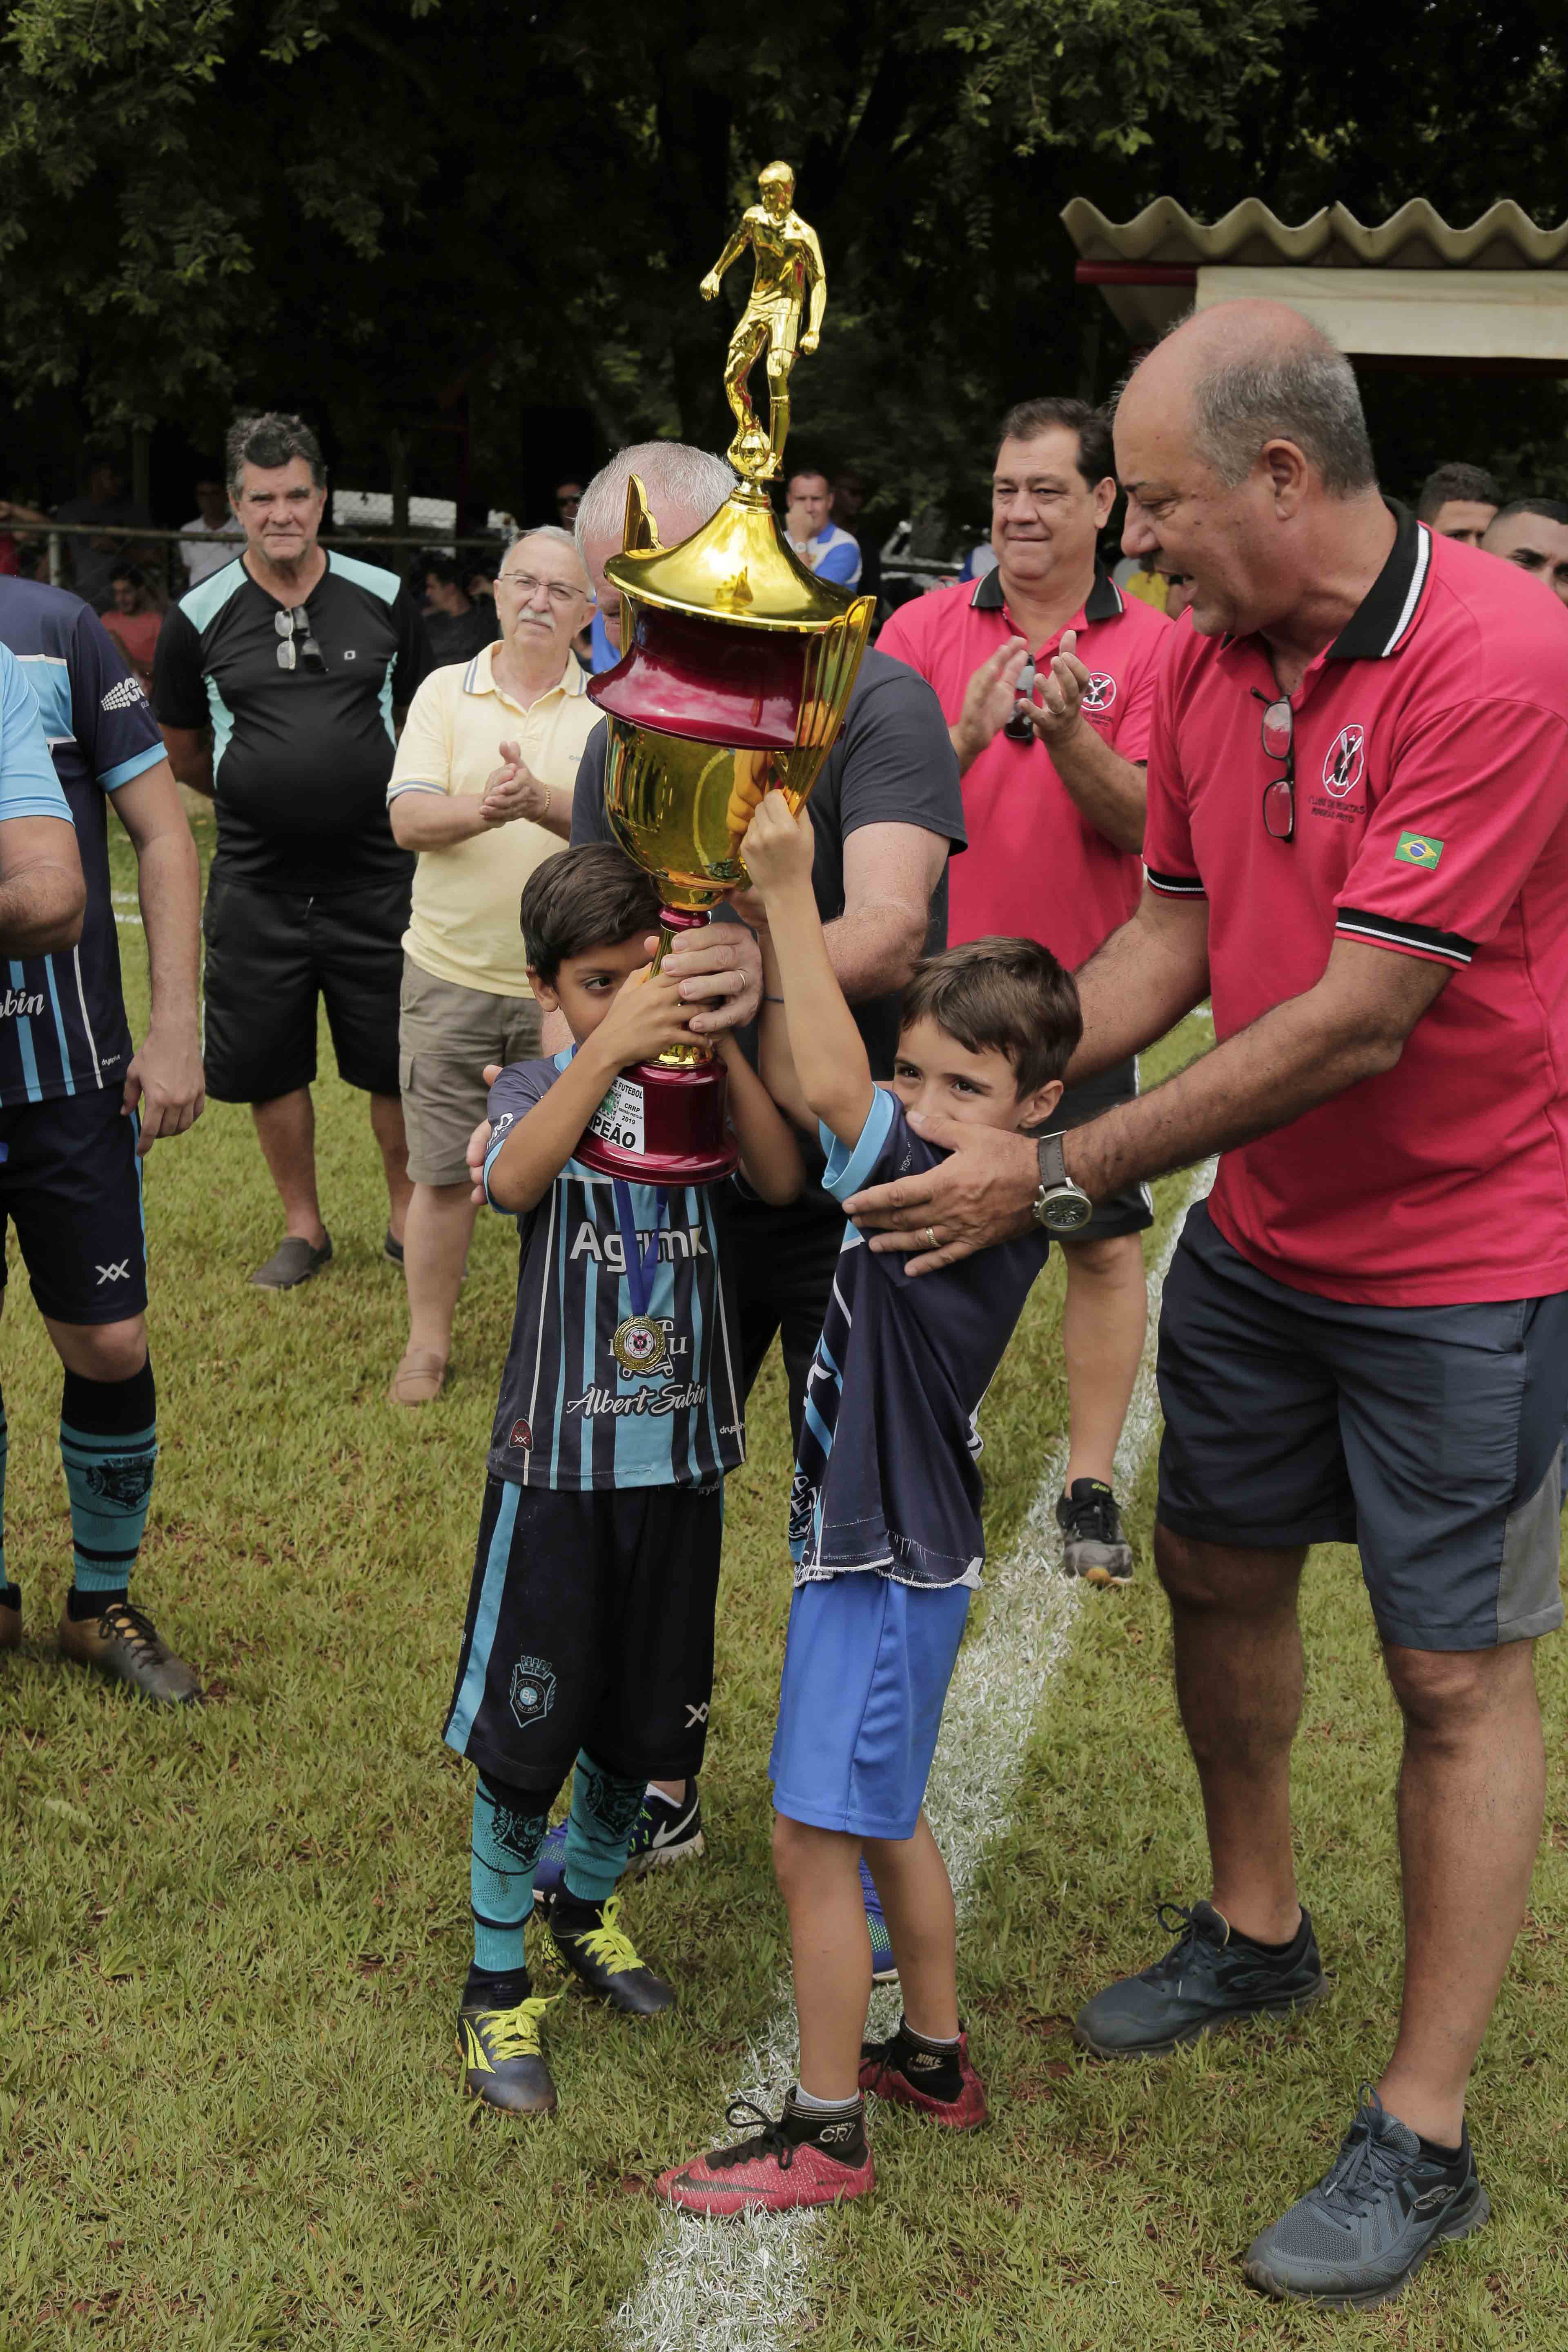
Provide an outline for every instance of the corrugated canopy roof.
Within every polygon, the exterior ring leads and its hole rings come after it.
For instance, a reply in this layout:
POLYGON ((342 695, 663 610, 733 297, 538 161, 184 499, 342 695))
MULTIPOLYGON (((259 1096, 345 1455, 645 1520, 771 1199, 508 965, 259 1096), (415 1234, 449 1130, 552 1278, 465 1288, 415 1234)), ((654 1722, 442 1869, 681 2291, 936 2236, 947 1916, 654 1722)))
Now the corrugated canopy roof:
POLYGON ((1212 225, 1194 220, 1173 197, 1158 198, 1128 222, 1112 222, 1085 198, 1070 200, 1060 215, 1069 236, 1126 331, 1137 343, 1156 338, 1191 299, 1189 272, 1226 269, 1471 272, 1568 272, 1568 222, 1542 228, 1512 200, 1500 200, 1467 227, 1451 226, 1426 199, 1412 199, 1379 226, 1367 226, 1341 204, 1326 206, 1298 226, 1282 221, 1259 199, 1249 197, 1212 225), (1138 284, 1137 267, 1169 275, 1163 283, 1138 284))

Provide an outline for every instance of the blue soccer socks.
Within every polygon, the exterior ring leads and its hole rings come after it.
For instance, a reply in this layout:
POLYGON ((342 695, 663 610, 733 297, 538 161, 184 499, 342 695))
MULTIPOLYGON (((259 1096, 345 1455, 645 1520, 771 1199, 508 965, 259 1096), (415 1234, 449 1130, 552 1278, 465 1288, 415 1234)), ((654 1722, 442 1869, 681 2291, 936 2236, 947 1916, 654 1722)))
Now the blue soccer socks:
POLYGON ((95 1381, 68 1370, 64 1374, 59 1439, 70 1507, 74 1549, 73 1617, 96 1612, 109 1597, 124 1597, 142 1538, 153 1486, 157 1450, 154 1381, 149 1358, 136 1374, 122 1381, 95 1381))
POLYGON ((574 1771, 573 1793, 565 1841, 563 1890, 572 1904, 599 1906, 611 1896, 626 1866, 647 1788, 646 1776, 622 1780, 603 1770, 584 1751, 579 1753, 574 1771))
POLYGON ((548 1825, 548 1799, 498 1784, 492 1786, 481 1776, 476 1780, 471 1835, 470 1895, 474 1929, 474 1972, 488 1979, 524 1976, 524 1928, 532 1908, 533 1872, 548 1825))

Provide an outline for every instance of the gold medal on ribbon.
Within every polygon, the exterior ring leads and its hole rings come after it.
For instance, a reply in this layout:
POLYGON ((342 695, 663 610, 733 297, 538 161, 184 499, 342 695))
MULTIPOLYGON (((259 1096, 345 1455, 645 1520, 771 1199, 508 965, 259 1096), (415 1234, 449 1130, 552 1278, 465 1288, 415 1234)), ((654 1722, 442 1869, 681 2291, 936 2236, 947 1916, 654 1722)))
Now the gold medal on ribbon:
POLYGON ((664 1213, 664 1195, 655 1194, 658 1205, 653 1232, 645 1254, 638 1234, 631 1193, 625 1181, 616 1177, 614 1187, 622 1240, 626 1279, 631 1294, 633 1312, 617 1324, 611 1339, 612 1355, 621 1370, 629 1375, 657 1374, 669 1360, 669 1342, 664 1328, 649 1313, 654 1267, 658 1262, 659 1233, 664 1213))
POLYGON ((661 1326, 646 1313, 635 1313, 619 1322, 611 1339, 612 1355, 622 1370, 630 1375, 650 1374, 660 1370, 668 1360, 668 1341, 661 1326))

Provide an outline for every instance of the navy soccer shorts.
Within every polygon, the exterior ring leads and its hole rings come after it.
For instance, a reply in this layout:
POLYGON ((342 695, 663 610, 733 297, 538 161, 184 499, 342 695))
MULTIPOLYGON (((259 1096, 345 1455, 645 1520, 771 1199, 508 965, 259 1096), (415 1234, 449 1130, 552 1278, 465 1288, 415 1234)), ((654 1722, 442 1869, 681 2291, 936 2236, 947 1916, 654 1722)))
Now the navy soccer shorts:
POLYGON ((0 1285, 6 1279, 5 1226, 14 1223, 36 1304, 46 1317, 68 1324, 103 1325, 130 1319, 144 1311, 148 1301, 141 1163, 135 1153, 140 1121, 122 1112, 119 1087, 0 1109, 0 1285))
POLYGON ((317 1075, 318 1001, 324 1003, 340 1076, 350 1087, 395 1098, 399 1093, 398 1028, 410 882, 397 879, 315 897, 255 889, 216 870, 209 878, 203 924, 205 941, 204 1055, 208 1093, 216 1100, 260 1103, 310 1086, 317 1075))
POLYGON ((581 1748, 616 1777, 677 1780, 696 1773, 702 1760, 712 1687, 714 1624, 722 1533, 722 1483, 586 1492, 526 1488, 491 1475, 488 1476, 465 1631, 445 1740, 493 1779, 549 1798, 563 1784, 581 1748))
POLYGON ((1357 1544, 1377 1626, 1384 1643, 1426 1651, 1479 1649, 1542 1634, 1563 1623, 1559 1563, 1562 1444, 1568 1396, 1568 1293, 1506 1302, 1382 1308, 1326 1298, 1279 1284, 1230 1247, 1200 1203, 1190 1212, 1163 1288, 1157 1377, 1165 1425, 1160 1462, 1158 1519, 1176 1534, 1221 1547, 1291 1549, 1330 1541, 1357 1544))

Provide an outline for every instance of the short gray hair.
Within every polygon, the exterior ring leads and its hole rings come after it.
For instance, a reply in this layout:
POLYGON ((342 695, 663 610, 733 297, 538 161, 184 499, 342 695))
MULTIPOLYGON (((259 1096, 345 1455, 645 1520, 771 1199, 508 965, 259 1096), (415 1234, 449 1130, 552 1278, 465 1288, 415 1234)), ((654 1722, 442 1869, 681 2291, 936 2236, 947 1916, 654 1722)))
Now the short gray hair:
POLYGON ((1222 362, 1198 379, 1194 389, 1194 439, 1198 455, 1226 488, 1236 488, 1247 478, 1267 441, 1279 437, 1295 443, 1319 475, 1327 494, 1341 498, 1376 486, 1375 464, 1353 370, 1345 355, 1325 343, 1291 342, 1272 354, 1222 362))
POLYGON ((313 486, 320 490, 326 486, 327 473, 320 443, 312 431, 299 415, 279 412, 264 412, 237 416, 230 426, 226 440, 226 478, 231 493, 237 498, 242 486, 243 469, 247 462, 267 470, 279 467, 302 457, 310 466, 313 486))
POLYGON ((736 487, 736 477, 725 461, 713 454, 671 440, 655 440, 625 447, 592 478, 583 492, 575 521, 575 541, 581 556, 587 540, 613 538, 618 545, 623 530, 628 478, 635 473, 643 480, 656 519, 663 529, 665 514, 678 517, 694 530, 718 511, 736 487))
POLYGON ((573 532, 558 525, 548 523, 531 526, 519 526, 514 523, 509 527, 504 536, 500 561, 523 541, 541 538, 568 549, 586 576, 586 568, 573 532))

